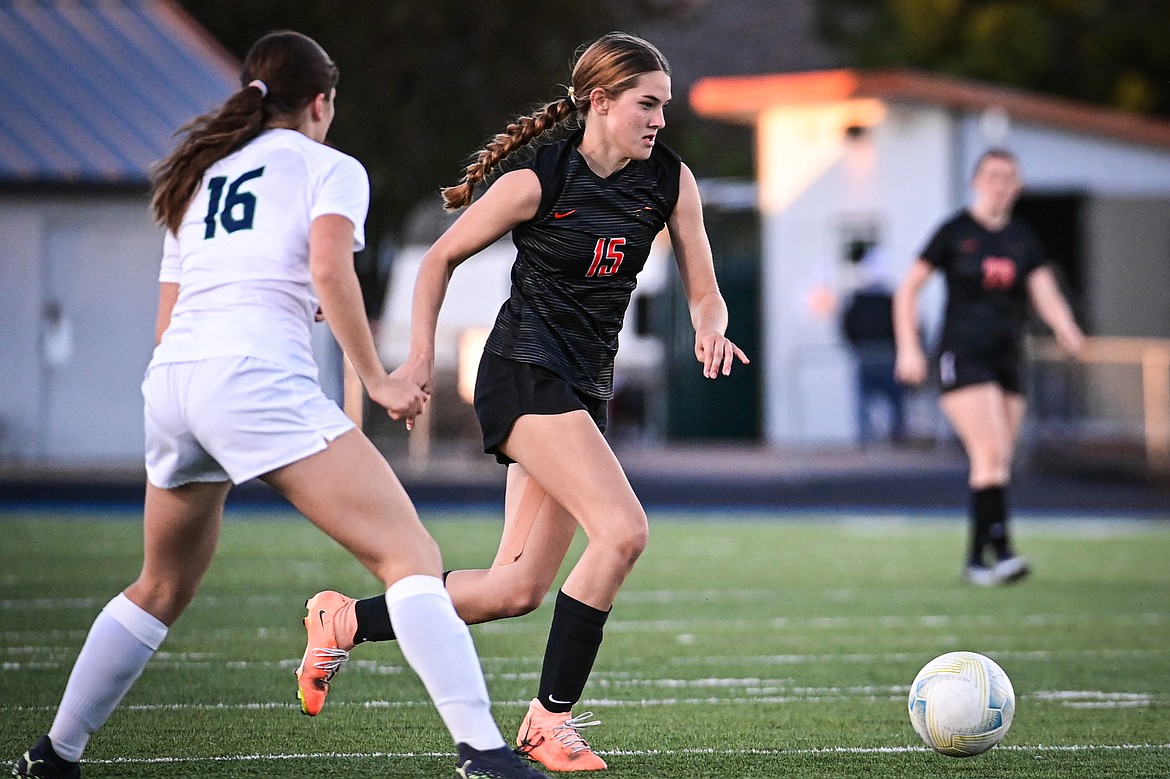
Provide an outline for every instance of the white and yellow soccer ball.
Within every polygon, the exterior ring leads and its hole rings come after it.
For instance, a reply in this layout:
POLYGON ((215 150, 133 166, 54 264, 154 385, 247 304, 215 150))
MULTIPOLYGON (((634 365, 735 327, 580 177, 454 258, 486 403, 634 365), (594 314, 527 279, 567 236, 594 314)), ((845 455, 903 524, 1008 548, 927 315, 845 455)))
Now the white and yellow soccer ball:
POLYGON ((988 751, 1002 740, 1010 728, 1015 713, 1015 696, 1011 681, 999 665, 984 655, 967 651, 955 651, 936 657, 923 667, 912 683, 908 701, 909 714, 912 725, 925 744, 943 755, 958 757, 974 756, 988 751))

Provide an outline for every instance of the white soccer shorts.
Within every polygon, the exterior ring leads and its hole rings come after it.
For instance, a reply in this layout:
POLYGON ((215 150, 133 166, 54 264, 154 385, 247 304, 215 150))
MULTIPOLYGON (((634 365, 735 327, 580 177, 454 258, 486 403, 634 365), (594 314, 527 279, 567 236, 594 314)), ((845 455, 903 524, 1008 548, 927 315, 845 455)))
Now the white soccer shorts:
POLYGON ((151 366, 142 384, 145 416, 146 468, 150 483, 168 489, 194 482, 232 481, 236 485, 324 450, 331 441, 355 427, 333 400, 327 398, 316 381, 267 360, 234 356, 151 366))

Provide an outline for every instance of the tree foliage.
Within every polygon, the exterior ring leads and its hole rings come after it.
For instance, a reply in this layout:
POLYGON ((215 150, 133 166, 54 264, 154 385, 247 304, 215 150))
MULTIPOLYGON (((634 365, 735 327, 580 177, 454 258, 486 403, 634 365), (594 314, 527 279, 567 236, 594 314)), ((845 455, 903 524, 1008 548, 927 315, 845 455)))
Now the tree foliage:
POLYGON ((819 26, 826 39, 846 50, 859 67, 910 67, 1030 89, 1136 112, 1170 118, 1170 0, 877 0, 816 0, 819 26))
POLYGON ((457 181, 469 156, 518 114, 563 93, 576 48, 619 25, 605 0, 553 3, 536 0, 348 0, 343 4, 318 0, 180 0, 186 11, 240 60, 258 37, 274 29, 290 28, 314 37, 341 68, 336 117, 329 141, 364 162, 371 176, 371 207, 366 229, 372 246, 359 261, 359 271, 377 274, 377 246, 388 236, 399 232, 414 205, 430 194, 439 204, 438 188, 457 181))

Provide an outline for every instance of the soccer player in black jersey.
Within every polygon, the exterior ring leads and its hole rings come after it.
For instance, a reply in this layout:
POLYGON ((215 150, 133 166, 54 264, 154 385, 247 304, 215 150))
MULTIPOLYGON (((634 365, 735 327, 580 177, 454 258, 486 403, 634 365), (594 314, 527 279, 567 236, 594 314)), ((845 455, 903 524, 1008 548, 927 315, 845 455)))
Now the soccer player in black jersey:
MULTIPOLYGON (((511 295, 501 308, 480 365, 474 401, 486 450, 508 465, 504 530, 492 568, 451 572, 445 580, 460 617, 473 624, 534 611, 549 591, 579 526, 589 542, 557 595, 538 691, 516 738, 522 753, 556 771, 600 770, 607 766, 580 735, 580 728, 598 724, 589 712, 573 717, 602 640, 603 627, 616 595, 648 541, 647 517, 603 435, 619 333, 630 298, 655 236, 667 227, 695 329, 695 355, 706 378, 730 374, 734 360, 749 360, 725 335, 729 315, 717 284, 695 176, 658 138, 671 95, 670 67, 659 51, 643 39, 613 32, 588 45, 574 65, 569 94, 512 123, 481 150, 458 185, 442 191, 448 209, 468 208, 424 256, 414 291, 410 355, 394 374, 428 389, 433 385, 435 325, 451 274, 458 265, 511 231, 518 252, 511 274, 511 295), (473 189, 508 156, 551 129, 571 120, 582 126, 567 139, 539 146, 528 160, 501 176, 473 203, 473 189)), ((382 598, 356 601, 328 591, 315 596, 333 614, 331 630, 310 633, 306 656, 322 649, 345 650, 361 642, 394 637, 382 598)))
POLYGON ((1010 151, 996 148, 986 151, 977 162, 971 183, 973 198, 970 207, 958 212, 937 230, 895 294, 894 314, 897 348, 895 372, 900 382, 921 385, 927 377, 927 362, 918 334, 917 295, 935 270, 945 274, 947 298, 938 364, 941 391, 940 404, 969 457, 971 535, 964 577, 974 585, 993 586, 1023 579, 1029 572, 1029 562, 1014 553, 1009 535, 1007 494, 1013 453, 1025 408, 1021 379, 1021 343, 1030 301, 1065 351, 1075 356, 1084 340, 1036 237, 1010 214, 1021 188, 1018 161, 1010 151), (992 559, 984 557, 990 548, 992 559))

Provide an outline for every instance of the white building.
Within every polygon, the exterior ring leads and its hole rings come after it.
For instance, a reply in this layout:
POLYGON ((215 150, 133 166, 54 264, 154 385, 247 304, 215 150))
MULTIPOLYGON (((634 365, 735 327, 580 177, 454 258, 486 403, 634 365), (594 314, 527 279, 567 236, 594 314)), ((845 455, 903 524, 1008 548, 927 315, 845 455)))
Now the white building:
POLYGON ((59 466, 141 463, 143 442, 140 382, 152 349, 163 231, 152 222, 148 193, 150 166, 172 149, 176 127, 216 106, 237 88, 238 64, 170 0, 114 0, 97 3, 57 1, 0 4, 0 270, 5 303, 0 309, 0 463, 59 466))
MULTIPOLYGON (((703 79, 695 83, 689 98, 699 115, 754 126, 762 240, 762 390, 765 437, 771 443, 847 441, 854 436, 852 360, 839 334, 837 305, 855 284, 850 254, 872 242, 882 246, 893 282, 897 282, 942 219, 965 203, 973 161, 990 145, 1005 146, 1020 156, 1026 188, 1020 206, 1046 243, 1059 272, 1072 284, 1071 296, 1090 333, 1100 336, 1170 337, 1170 124, 1053 98, 940 77, 900 71, 835 71, 703 79)), ((941 314, 943 290, 937 280, 922 298, 924 321, 933 330, 941 314)))

